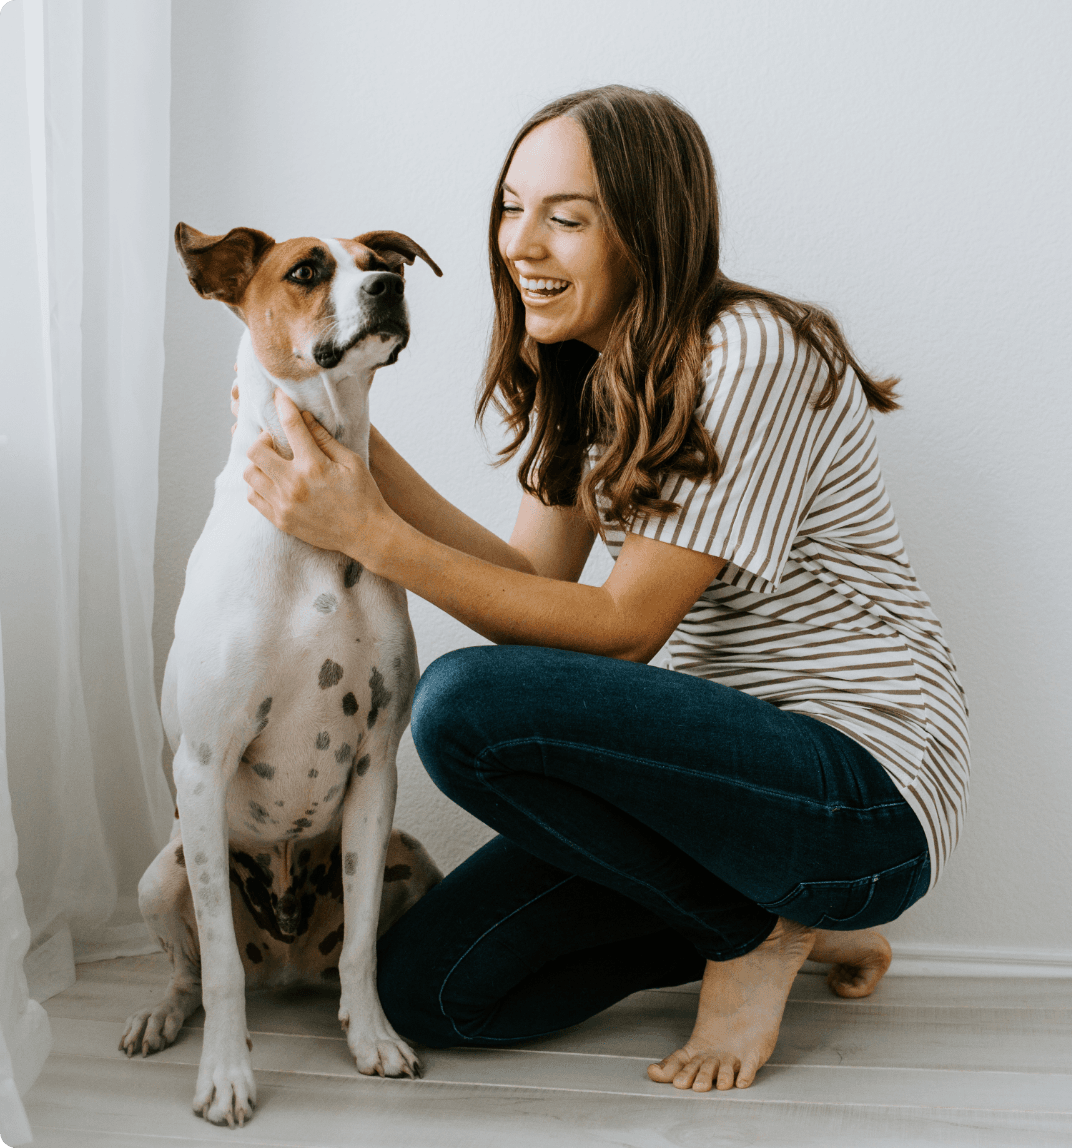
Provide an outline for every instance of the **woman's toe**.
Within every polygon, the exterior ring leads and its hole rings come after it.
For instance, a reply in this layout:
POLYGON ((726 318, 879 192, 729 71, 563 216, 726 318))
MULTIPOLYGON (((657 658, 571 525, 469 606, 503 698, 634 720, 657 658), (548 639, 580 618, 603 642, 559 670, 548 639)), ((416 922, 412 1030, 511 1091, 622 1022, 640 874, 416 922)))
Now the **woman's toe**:
POLYGON ((683 1050, 677 1050, 660 1062, 649 1065, 648 1070, 649 1078, 656 1082, 663 1083, 671 1083, 689 1058, 683 1050))
POLYGON ((697 1056, 692 1056, 675 1075, 672 1082, 675 1087, 681 1089, 690 1089, 704 1058, 697 1056))
POLYGON ((754 1079, 759 1066, 757 1062, 753 1059, 749 1058, 742 1062, 741 1068, 737 1075, 736 1083, 736 1087, 741 1088, 748 1088, 754 1079))
POLYGON ((727 1090, 733 1088, 739 1063, 735 1057, 728 1057, 722 1060, 719 1066, 717 1078, 717 1086, 718 1090, 727 1090))
POLYGON ((696 1073, 691 1087, 693 1091, 704 1092, 712 1089, 714 1080, 719 1068, 719 1059, 714 1057, 706 1057, 702 1061, 696 1073))

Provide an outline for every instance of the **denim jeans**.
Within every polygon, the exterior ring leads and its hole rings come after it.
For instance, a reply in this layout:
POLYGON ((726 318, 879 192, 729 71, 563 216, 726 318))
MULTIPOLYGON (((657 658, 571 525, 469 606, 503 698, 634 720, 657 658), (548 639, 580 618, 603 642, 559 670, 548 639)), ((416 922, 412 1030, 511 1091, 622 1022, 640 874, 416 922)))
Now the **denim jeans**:
POLYGON ((928 889, 930 870, 926 839, 918 820, 877 760, 853 739, 816 719, 787 711, 718 683, 647 665, 539 647, 489 646, 454 651, 429 666, 415 692, 412 723, 415 746, 430 776, 443 792, 500 834, 433 889, 380 940, 380 994, 386 1012, 399 1031, 429 1046, 508 1043, 560 1030, 641 989, 690 981, 702 975, 705 960, 728 960, 752 951, 769 935, 778 916, 823 929, 857 930, 893 920, 928 889))

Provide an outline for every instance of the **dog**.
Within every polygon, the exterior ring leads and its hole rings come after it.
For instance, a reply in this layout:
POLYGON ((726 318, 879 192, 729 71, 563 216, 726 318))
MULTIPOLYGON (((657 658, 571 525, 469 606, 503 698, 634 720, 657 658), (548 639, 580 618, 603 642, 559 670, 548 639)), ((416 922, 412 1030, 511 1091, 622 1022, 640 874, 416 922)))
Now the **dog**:
POLYGON ((204 1040, 193 1110, 214 1124, 243 1125, 257 1102, 245 1010, 245 988, 308 982, 340 984, 340 1018, 358 1072, 394 1076, 419 1074, 419 1060, 386 1019, 376 992, 376 937, 442 877, 418 841, 391 828, 397 784, 396 750, 408 720, 418 669, 405 592, 341 554, 322 551, 280 531, 249 504, 243 475, 248 447, 268 428, 281 455, 293 457, 272 400, 277 386, 368 463, 369 389, 376 370, 395 361, 410 336, 402 272, 419 257, 439 276, 443 273, 418 243, 394 231, 375 231, 350 239, 297 238, 279 242, 252 228, 236 228, 219 237, 178 224, 174 241, 192 284, 202 297, 221 301, 246 324, 238 351, 239 416, 227 464, 217 480, 210 517, 191 555, 164 678, 161 712, 173 753, 178 818, 171 839, 139 882, 139 906, 172 964, 172 978, 162 1002, 129 1018, 118 1048, 146 1055, 172 1044, 188 1015, 205 1004, 204 1040))

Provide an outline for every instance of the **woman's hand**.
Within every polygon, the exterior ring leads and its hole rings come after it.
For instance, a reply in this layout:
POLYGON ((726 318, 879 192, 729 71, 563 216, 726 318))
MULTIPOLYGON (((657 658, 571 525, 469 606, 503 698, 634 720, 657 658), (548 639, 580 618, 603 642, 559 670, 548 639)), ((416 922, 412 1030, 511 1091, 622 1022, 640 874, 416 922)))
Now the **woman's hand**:
POLYGON ((290 461, 278 454, 270 432, 264 430, 247 453, 250 463, 242 474, 250 489, 248 501, 279 529, 321 549, 347 554, 375 571, 381 544, 394 517, 361 457, 344 447, 308 412, 301 412, 280 388, 274 397, 282 427, 294 456, 290 461))

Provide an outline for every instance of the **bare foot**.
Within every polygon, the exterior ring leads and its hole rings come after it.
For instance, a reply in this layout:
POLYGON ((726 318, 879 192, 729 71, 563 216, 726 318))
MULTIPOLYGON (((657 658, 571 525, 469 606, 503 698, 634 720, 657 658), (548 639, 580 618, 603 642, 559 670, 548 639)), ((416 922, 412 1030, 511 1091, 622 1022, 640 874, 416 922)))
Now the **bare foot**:
POLYGON ((870 995, 890 966, 892 955, 889 943, 883 935, 875 930, 862 930, 842 932, 815 929, 815 942, 809 957, 812 961, 834 965, 827 977, 827 983, 836 994, 848 998, 858 998, 870 995))
POLYGON ((748 1087, 774 1050, 789 990, 797 973, 815 944, 816 932, 779 917, 772 933, 761 945, 745 956, 722 962, 707 961, 701 990, 698 1013, 693 1032, 686 1044, 659 1063, 650 1065, 647 1072, 651 1080, 697 1091, 748 1087))

